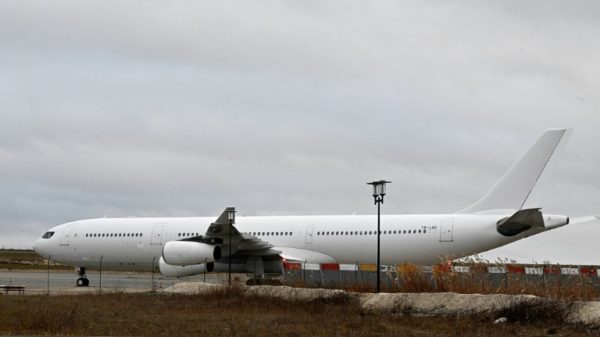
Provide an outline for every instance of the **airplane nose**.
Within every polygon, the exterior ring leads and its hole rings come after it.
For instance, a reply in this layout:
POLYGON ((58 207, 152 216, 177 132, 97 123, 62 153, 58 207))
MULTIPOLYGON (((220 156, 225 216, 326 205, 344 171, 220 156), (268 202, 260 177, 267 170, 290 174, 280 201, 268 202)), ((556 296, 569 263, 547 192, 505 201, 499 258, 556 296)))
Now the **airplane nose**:
POLYGON ((40 255, 45 255, 42 248, 41 239, 37 239, 33 244, 32 247, 35 252, 40 255))

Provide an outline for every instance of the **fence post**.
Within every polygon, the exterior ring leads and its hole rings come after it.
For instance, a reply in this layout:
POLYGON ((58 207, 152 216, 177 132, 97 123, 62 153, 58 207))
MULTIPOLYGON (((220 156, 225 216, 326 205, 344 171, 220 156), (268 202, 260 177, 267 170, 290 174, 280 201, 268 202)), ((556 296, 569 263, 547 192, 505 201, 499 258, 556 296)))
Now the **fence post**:
POLYGON ((320 287, 322 288, 324 287, 324 283, 323 272, 322 267, 323 266, 319 265, 320 276, 320 280, 321 282, 320 287))
POLYGON ((360 268, 360 262, 356 262, 358 263, 356 265, 359 278, 359 281, 362 287, 363 282, 362 275, 360 268))
POLYGON ((152 278, 151 289, 152 291, 156 291, 154 276, 155 270, 155 264, 156 256, 154 256, 152 262, 152 267, 151 265, 152 271, 152 278))
POLYGON ((102 292, 102 266, 103 256, 100 257, 99 275, 99 294, 103 293, 102 292))
POLYGON ((47 294, 49 297, 50 293, 50 261, 51 255, 48 256, 47 269, 47 294))
POLYGON ((305 277, 306 277, 305 275, 306 271, 305 266, 306 268, 306 261, 305 259, 302 269, 302 280, 304 284, 304 286, 306 286, 306 282, 305 277))

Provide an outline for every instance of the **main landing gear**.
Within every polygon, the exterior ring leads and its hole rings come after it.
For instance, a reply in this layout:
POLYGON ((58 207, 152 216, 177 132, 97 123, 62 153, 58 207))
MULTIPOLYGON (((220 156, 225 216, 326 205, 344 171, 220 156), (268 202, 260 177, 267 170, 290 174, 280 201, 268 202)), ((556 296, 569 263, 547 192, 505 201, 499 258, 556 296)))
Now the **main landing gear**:
POLYGON ((78 267, 77 269, 77 273, 79 277, 76 282, 77 286, 80 287, 84 286, 85 287, 89 286, 89 280, 88 280, 86 275, 86 271, 85 267, 78 267))

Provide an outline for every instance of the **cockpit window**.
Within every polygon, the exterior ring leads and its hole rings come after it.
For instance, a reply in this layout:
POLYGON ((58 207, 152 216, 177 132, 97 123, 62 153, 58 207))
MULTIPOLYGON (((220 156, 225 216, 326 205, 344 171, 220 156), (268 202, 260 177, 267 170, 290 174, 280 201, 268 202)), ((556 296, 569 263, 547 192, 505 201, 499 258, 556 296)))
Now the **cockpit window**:
POLYGON ((42 238, 47 239, 51 238, 54 234, 56 232, 50 231, 46 232, 42 237, 42 238))

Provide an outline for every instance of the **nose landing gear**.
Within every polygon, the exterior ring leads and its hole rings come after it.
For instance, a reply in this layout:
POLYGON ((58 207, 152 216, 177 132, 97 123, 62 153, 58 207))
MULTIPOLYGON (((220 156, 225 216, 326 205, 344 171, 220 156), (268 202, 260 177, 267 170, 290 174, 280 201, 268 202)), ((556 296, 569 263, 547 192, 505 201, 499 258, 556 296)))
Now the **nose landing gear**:
POLYGON ((88 280, 86 275, 86 271, 85 267, 77 267, 77 273, 79 277, 76 282, 77 286, 80 287, 84 286, 85 287, 89 286, 89 280, 88 280))

